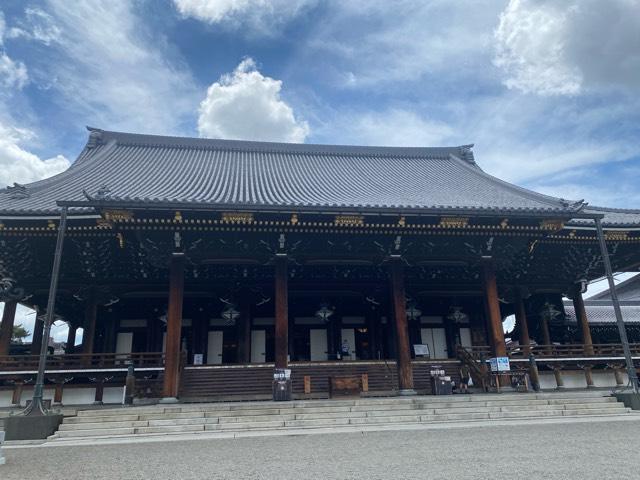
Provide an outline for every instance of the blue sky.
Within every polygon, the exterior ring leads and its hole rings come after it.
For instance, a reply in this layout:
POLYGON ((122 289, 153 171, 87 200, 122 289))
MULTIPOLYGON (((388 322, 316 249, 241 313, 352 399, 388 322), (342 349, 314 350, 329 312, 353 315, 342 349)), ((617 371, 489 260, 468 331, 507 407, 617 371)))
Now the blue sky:
POLYGON ((477 162, 487 171, 506 180, 553 195, 608 206, 640 208, 640 0, 464 0, 414 1, 348 0, 142 0, 136 1, 2 0, 0 10, 0 184, 25 183, 59 172, 74 160, 86 140, 85 124, 107 129, 149 133, 302 142, 393 145, 445 145, 474 143, 477 162))
POLYGON ((405 1, 241 0, 38 1, 4 0, 0 5, 0 155, 2 183, 25 182, 55 173, 73 161, 86 139, 85 125, 148 133, 330 143, 405 145, 475 144, 476 159, 484 169, 507 180, 551 194, 619 207, 640 207, 638 140, 640 136, 640 0, 544 0, 405 1))

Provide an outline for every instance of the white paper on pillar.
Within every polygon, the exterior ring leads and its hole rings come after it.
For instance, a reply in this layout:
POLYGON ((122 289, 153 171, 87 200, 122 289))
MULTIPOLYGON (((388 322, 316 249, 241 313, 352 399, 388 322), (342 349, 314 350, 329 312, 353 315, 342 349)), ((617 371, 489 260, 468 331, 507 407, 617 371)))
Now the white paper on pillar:
POLYGON ((133 332, 121 332, 117 334, 116 347, 116 353, 122 353, 124 354, 132 352, 133 336, 133 332))
POLYGON ((251 363, 264 363, 266 360, 266 343, 265 330, 251 330, 251 363))
POLYGON ((431 353, 431 358, 442 359, 448 358, 445 328, 422 328, 421 331, 422 343, 429 345, 429 349, 431 353))
POLYGON ((471 329, 469 328, 460 328, 460 342, 462 347, 467 348, 472 348, 471 329))
POLYGON ((208 334, 207 360, 207 364, 222 364, 223 342, 223 331, 209 331, 208 334))
POLYGON ((323 361, 328 359, 327 344, 327 329, 310 329, 310 361, 323 361))
MULTIPOLYGON (((348 342, 350 357, 347 358, 352 360, 356 360, 355 344, 355 329, 349 328, 343 328, 341 331, 342 344, 344 344, 345 340, 348 342)), ((342 346, 341 344, 340 349, 342 353, 342 346)))

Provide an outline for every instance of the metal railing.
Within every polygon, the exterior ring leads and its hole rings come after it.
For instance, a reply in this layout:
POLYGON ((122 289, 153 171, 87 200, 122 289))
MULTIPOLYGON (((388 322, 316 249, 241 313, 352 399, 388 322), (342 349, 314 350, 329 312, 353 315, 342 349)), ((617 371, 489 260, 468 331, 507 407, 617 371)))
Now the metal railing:
MULTIPOLYGON (((139 353, 108 353, 86 354, 61 354, 48 356, 46 370, 69 370, 123 368, 133 365, 137 368, 164 367, 164 354, 160 352, 141 352, 139 353)), ((0 356, 0 371, 13 371, 34 370, 38 369, 39 355, 14 355, 12 356, 0 356)))

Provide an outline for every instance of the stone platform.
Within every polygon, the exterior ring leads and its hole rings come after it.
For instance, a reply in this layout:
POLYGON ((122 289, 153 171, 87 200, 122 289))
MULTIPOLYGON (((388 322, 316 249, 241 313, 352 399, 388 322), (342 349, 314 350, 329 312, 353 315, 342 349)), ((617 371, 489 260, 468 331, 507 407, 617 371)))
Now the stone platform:
POLYGON ((633 415, 628 408, 607 393, 597 392, 569 392, 526 394, 477 394, 446 396, 420 396, 408 398, 383 398, 278 402, 266 402, 160 405, 136 407, 105 408, 97 410, 79 410, 76 416, 66 418, 57 433, 49 437, 48 443, 71 441, 158 436, 176 434, 214 432, 274 432, 343 427, 356 429, 368 426, 381 426, 433 424, 451 422, 488 421, 495 420, 633 415))

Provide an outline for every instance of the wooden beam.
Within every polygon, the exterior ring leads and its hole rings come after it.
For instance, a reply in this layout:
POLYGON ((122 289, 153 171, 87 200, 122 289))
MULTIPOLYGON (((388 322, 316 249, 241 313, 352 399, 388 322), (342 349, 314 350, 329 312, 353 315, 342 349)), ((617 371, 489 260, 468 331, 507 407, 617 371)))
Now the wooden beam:
POLYGON ((592 338, 587 315, 581 291, 579 286, 576 286, 576 289, 573 293, 573 303, 577 321, 580 328, 582 342, 584 347, 584 351, 586 355, 592 355, 594 352, 592 338))
POLYGON ((287 256, 284 254, 277 254, 275 258, 275 368, 286 368, 288 364, 288 287, 287 256))
POLYGON ((84 354, 94 354, 94 349, 97 316, 97 302, 95 294, 91 293, 86 301, 83 327, 82 352, 84 354))
POLYGON ((524 351, 528 354, 530 351, 530 339, 528 323, 525 304, 521 290, 517 288, 516 295, 516 301, 515 316, 519 331, 519 341, 520 345, 526 347, 524 351))
POLYGON ((36 318, 34 322, 34 326, 33 330, 32 341, 30 352, 31 355, 40 355, 41 345, 43 339, 44 321, 38 317, 36 312, 36 318))
POLYGON ((184 268, 185 258, 183 253, 174 253, 170 259, 168 310, 167 315, 166 343, 165 358, 165 366, 163 386, 163 400, 166 402, 176 401, 178 395, 179 383, 182 318, 184 287, 184 268))
POLYGON ((2 318, 2 323, 0 323, 0 355, 8 355, 10 347, 14 324, 17 304, 17 300, 12 300, 4 303, 4 308, 2 318))
POLYGON ((498 294, 495 271, 492 262, 488 261, 483 264, 483 284, 485 295, 487 311, 494 355, 498 357, 506 356, 506 346, 503 329, 498 294))
POLYGON ((251 363, 251 305, 249 292, 243 290, 239 303, 239 311, 240 315, 238 319, 238 363, 251 363))
POLYGON ((76 326, 69 322, 68 323, 68 332, 65 350, 65 354, 69 354, 74 353, 75 344, 76 336, 76 326))
POLYGON ((396 333, 398 377, 400 393, 409 394, 414 393, 414 384, 410 350, 408 330, 406 310, 406 300, 404 280, 404 270, 402 260, 399 256, 392 256, 390 265, 391 273, 391 283, 396 333))

